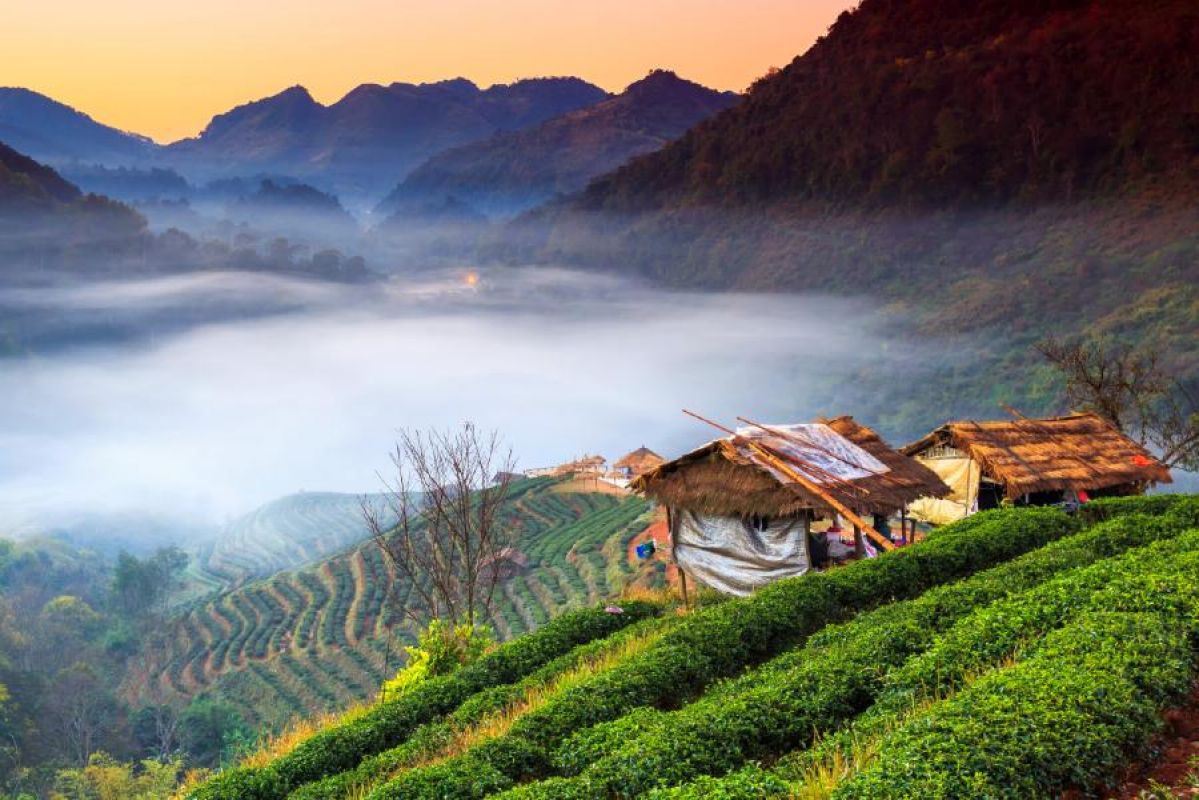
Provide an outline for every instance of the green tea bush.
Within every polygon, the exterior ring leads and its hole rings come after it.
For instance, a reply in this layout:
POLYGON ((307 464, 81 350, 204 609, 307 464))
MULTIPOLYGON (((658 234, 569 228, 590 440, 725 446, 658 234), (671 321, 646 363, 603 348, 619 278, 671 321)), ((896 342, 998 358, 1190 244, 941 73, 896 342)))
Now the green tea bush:
POLYGON ((1108 776, 1161 725, 1158 709, 1184 695, 1192 677, 1192 656, 1185 631, 1168 613, 1097 612, 1049 634, 1031 657, 1009 669, 993 671, 886 737, 880 747, 884 756, 834 790, 834 800, 933 800, 974 797, 1009 798, 1055 797, 1068 786, 1091 788, 1108 776))
POLYGON ((488 714, 498 712, 523 698, 528 689, 540 686, 603 652, 618 648, 624 643, 653 631, 671 627, 679 622, 678 616, 650 617, 604 638, 581 645, 551 661, 518 682, 495 686, 472 695, 455 710, 445 717, 421 726, 403 744, 364 760, 355 769, 329 776, 318 782, 302 786, 290 795, 290 800, 318 800, 351 796, 353 787, 371 785, 392 772, 442 748, 452 739, 454 732, 480 720, 488 714))
POLYGON ((722 778, 703 776, 683 786, 656 789, 646 794, 647 800, 756 800, 770 798, 785 800, 792 797, 791 787, 776 775, 753 764, 722 778))
MULTIPOLYGON (((885 689, 884 674, 932 645, 938 632, 990 603, 1064 573, 1058 581, 1073 580, 1079 568, 1134 547, 1127 554, 1088 568, 1096 572, 1079 593, 1082 602, 1114 575, 1140 570, 1150 542, 1169 541, 1184 530, 1167 519, 1140 515, 1118 519, 1066 538, 960 582, 931 590, 917 599, 886 606, 815 634, 804 648, 786 654, 735 681, 716 688, 695 703, 673 714, 637 713, 576 733, 555 753, 555 767, 567 774, 581 773, 573 784, 557 781, 545 788, 525 787, 512 793, 521 797, 634 796, 656 786, 671 786, 703 774, 721 775, 750 760, 776 756, 810 741, 814 733, 833 729, 864 709, 885 689)), ((1181 544, 1158 554, 1158 562, 1165 562, 1185 548, 1181 544)), ((1024 592, 1003 603, 1020 606, 1031 592, 1024 592)))
POLYGON ((261 798, 284 798, 293 788, 352 768, 362 759, 400 743, 420 725, 450 711, 476 692, 494 685, 513 682, 582 643, 602 638, 640 619, 659 613, 660 606, 640 602, 624 604, 622 614, 613 614, 597 608, 565 614, 534 633, 508 643, 452 675, 431 679, 398 700, 380 704, 358 719, 322 730, 264 768, 237 768, 226 771, 196 788, 190 796, 196 800, 255 800, 261 798))
MULTIPOLYGON (((887 679, 891 696, 938 694, 952 690, 972 673, 1003 658, 1016 650, 1023 641, 1034 640, 1089 604, 1097 591, 1132 574, 1138 574, 1151 567, 1167 571, 1177 568, 1179 556, 1199 545, 1199 532, 1190 532, 1178 538, 1161 542, 1068 574, 1013 598, 974 610, 945 633, 931 649, 909 661, 887 679)), ((1115 520, 1107 525, 1138 524, 1148 518, 1139 515, 1115 520)), ((1151 523, 1146 522, 1141 525, 1148 530, 1151 523)), ((1159 525, 1167 524, 1164 516, 1159 525)))
POLYGON ((1189 495, 1169 494, 1099 498, 1082 505, 1078 513, 1087 521, 1093 523, 1103 521, 1120 515, 1141 513, 1152 514, 1165 514, 1181 502, 1188 501, 1193 503, 1195 498, 1189 495))
MULTIPOLYGON (((831 571, 778 582, 750 597, 699 610, 637 657, 555 696, 544 705, 517 720, 506 735, 486 744, 493 747, 520 742, 520 751, 537 757, 510 762, 521 769, 504 773, 511 783, 552 773, 551 753, 558 744, 577 730, 620 717, 639 706, 671 707, 696 696, 716 679, 726 677, 797 644, 827 624, 896 598, 908 597, 1010 559, 1074 532, 1077 522, 1055 509, 1008 509, 988 516, 982 524, 973 520, 944 528, 936 539, 831 571)), ((430 779, 427 769, 413 769, 373 791, 370 798, 451 798, 479 796, 475 787, 458 779, 489 767, 504 770, 507 766, 492 762, 482 746, 437 766, 437 779, 430 779)))

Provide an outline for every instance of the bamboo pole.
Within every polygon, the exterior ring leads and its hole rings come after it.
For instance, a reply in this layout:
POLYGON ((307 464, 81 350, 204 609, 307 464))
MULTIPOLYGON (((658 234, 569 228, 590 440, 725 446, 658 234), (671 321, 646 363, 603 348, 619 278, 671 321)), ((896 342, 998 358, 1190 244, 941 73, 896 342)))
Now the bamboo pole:
MULTIPOLYGON (((860 526, 862 530, 883 549, 889 551, 894 549, 894 544, 833 496, 783 460, 752 440, 747 440, 748 446, 757 454, 787 477, 824 501, 853 524, 860 526)), ((684 413, 734 436, 736 432, 684 408, 684 413)))

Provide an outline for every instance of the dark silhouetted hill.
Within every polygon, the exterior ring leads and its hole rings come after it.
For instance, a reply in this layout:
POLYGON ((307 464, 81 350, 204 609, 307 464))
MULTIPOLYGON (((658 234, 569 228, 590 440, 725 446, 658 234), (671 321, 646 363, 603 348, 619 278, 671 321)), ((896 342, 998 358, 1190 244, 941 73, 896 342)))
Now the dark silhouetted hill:
POLYGON ((971 206, 1021 202, 1069 201, 1172 178, 1193 179, 1199 165, 1199 7, 1191 0, 1164 0, 1148 3, 1125 0, 1024 0, 980 3, 967 0, 865 0, 856 11, 843 13, 826 37, 780 72, 759 81, 740 105, 700 126, 671 146, 631 164, 591 186, 580 204, 585 208, 621 211, 695 204, 736 205, 780 201, 840 205, 971 206))
POLYGON ((10 213, 52 209, 56 206, 72 202, 82 197, 77 187, 65 180, 52 169, 0 142, 0 209, 10 213))

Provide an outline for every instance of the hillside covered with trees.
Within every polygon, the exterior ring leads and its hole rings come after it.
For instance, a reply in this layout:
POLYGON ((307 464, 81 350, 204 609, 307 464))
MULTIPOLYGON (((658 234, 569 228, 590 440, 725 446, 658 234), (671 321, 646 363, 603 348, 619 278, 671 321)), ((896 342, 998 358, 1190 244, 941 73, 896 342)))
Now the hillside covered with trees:
MULTIPOLYGON (((529 213, 482 246, 482 254, 513 263, 535 262, 622 273, 672 286, 713 290, 822 292, 870 298, 891 326, 934 342, 966 343, 971 356, 921 383, 918 402, 926 408, 949 397, 957 414, 992 415, 999 396, 1028 409, 1046 408, 1051 392, 1028 374, 1034 344, 1047 336, 1113 340, 1160 354, 1175 376, 1189 383, 1199 378, 1194 321, 1199 313, 1199 108, 1193 88, 1199 76, 1199 12, 1193 3, 1059 0, 1048 3, 968 3, 957 0, 865 0, 792 64, 757 81, 741 103, 694 128, 677 141, 596 180, 580 194, 529 213)), ((911 415, 900 406, 880 412, 888 429, 911 430, 911 415)))
POLYGON ((804 201, 818 206, 987 207, 1009 203, 1067 202, 1164 183, 1192 184, 1199 169, 1199 109, 1193 88, 1199 76, 1199 9, 1185 0, 1147 4, 1130 0, 1065 0, 973 3, 962 0, 865 0, 855 11, 843 13, 824 38, 786 68, 757 82, 743 104, 696 128, 664 150, 637 161, 592 185, 578 204, 585 209, 623 211, 700 204, 732 206, 773 201, 804 201))

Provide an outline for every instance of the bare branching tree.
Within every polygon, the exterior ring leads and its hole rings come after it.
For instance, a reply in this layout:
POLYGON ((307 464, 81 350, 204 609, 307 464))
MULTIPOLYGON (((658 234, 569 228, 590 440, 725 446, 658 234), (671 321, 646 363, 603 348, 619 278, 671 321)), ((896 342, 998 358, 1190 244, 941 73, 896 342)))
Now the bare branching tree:
POLYGON ((1037 345, 1037 349, 1046 360, 1060 372, 1064 380, 1066 401, 1074 408, 1097 413, 1108 420, 1120 430, 1155 452, 1166 466, 1193 469, 1199 467, 1199 408, 1194 393, 1162 368, 1157 352, 1139 352, 1126 345, 1106 344, 1100 341, 1066 342, 1048 338, 1037 345))
POLYGON ((421 627, 433 619, 474 627, 488 616, 502 571, 501 564, 513 545, 513 531, 502 518, 515 461, 510 450, 503 445, 497 432, 483 433, 469 422, 452 431, 402 431, 390 458, 395 472, 389 477, 379 476, 384 486, 383 498, 362 498, 361 511, 371 534, 396 571, 397 577, 412 587, 402 612, 421 627))

